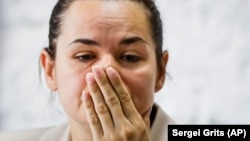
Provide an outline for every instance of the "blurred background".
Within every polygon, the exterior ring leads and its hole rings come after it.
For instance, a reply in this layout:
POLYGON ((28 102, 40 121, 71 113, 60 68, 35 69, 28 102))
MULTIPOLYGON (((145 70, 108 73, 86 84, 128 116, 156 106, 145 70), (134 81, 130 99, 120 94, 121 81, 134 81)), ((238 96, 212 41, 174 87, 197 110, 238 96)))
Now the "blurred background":
MULTIPOLYGON (((156 94, 156 102, 171 116, 180 124, 250 124, 250 17, 250 0, 155 0, 161 12, 164 25, 164 48, 169 50, 170 58, 167 70, 169 74, 164 88, 156 94)), ((57 0, 0 0, 0 130, 11 130, 38 127, 47 126, 59 123, 65 121, 65 116, 56 99, 54 99, 39 75, 39 54, 42 48, 48 45, 48 23, 51 11, 57 0)))

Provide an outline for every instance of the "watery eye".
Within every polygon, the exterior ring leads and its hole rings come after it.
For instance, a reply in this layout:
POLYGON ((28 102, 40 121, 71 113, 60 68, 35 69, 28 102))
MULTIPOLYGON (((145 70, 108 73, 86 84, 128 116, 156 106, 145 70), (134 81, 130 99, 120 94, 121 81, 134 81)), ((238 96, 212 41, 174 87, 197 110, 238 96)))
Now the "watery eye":
POLYGON ((81 55, 76 57, 79 61, 83 62, 87 62, 92 60, 96 58, 94 55, 81 55))
POLYGON ((125 55, 121 56, 121 59, 124 61, 132 63, 136 63, 136 62, 140 61, 140 57, 136 55, 125 55))

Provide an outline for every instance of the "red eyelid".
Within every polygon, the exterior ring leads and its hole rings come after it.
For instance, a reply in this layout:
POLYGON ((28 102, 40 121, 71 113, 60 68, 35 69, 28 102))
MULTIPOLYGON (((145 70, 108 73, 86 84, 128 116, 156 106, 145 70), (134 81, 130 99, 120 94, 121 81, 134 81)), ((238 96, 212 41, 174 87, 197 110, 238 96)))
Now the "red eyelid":
POLYGON ((122 55, 130 55, 135 56, 139 56, 139 54, 134 52, 127 52, 122 55))
POLYGON ((81 51, 83 52, 76 53, 75 56, 89 55, 94 55, 96 54, 91 51, 81 51))

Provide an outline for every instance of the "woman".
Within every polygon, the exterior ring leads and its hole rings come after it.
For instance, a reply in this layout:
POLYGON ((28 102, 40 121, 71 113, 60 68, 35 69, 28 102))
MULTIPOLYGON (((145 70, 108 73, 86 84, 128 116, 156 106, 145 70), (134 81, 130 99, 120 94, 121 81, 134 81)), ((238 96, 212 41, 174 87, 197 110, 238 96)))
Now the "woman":
POLYGON ((68 123, 60 126, 46 128, 26 131, 15 133, 6 133, 1 135, 0 139, 9 141, 13 140, 64 141, 149 141, 167 141, 167 125, 174 122, 154 103, 154 93, 160 90, 163 86, 165 79, 165 70, 168 59, 168 51, 162 51, 162 26, 159 13, 153 1, 151 0, 122 0, 118 1, 100 0, 59 0, 53 10, 50 21, 49 42, 49 47, 42 50, 40 57, 41 64, 44 70, 47 84, 52 91, 57 91, 59 95, 61 103, 68 116, 68 123))

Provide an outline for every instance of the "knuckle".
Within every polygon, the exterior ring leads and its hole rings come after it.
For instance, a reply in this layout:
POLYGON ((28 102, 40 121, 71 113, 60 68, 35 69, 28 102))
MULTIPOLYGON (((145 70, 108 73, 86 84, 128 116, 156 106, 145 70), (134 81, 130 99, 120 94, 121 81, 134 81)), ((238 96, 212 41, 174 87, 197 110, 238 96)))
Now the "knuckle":
POLYGON ((99 89, 96 87, 92 89, 91 95, 98 95, 99 93, 99 89))
POLYGON ((90 114, 89 119, 90 124, 94 125, 98 125, 98 119, 96 115, 91 115, 90 114))
POLYGON ((143 136, 147 134, 148 132, 145 126, 138 126, 137 129, 138 134, 141 136, 143 136))
POLYGON ((108 112, 107 108, 105 104, 102 103, 98 105, 96 111, 97 109, 97 113, 101 115, 103 115, 107 113, 108 112))
POLYGON ((121 133, 123 137, 129 140, 133 138, 135 136, 136 132, 136 131, 131 128, 127 126, 126 126, 122 129, 121 133))
POLYGON ((98 81, 100 85, 104 85, 107 84, 107 80, 103 77, 101 77, 101 79, 100 77, 98 81))
POLYGON ((110 134, 108 138, 109 138, 109 141, 120 141, 121 139, 121 138, 118 134, 112 133, 114 134, 110 134))
POLYGON ((93 106, 92 103, 88 102, 86 102, 85 105, 86 110, 92 110, 93 106))
POLYGON ((146 136, 144 135, 148 134, 148 130, 144 122, 138 122, 135 126, 135 128, 137 132, 137 134, 141 136, 146 136))
POLYGON ((111 96, 107 98, 107 103, 111 104, 110 105, 110 106, 114 106, 118 104, 119 104, 119 102, 117 98, 118 97, 112 96, 111 96))
POLYGON ((124 103, 126 103, 130 101, 131 100, 130 96, 127 92, 123 92, 121 93, 120 94, 120 101, 124 103))

